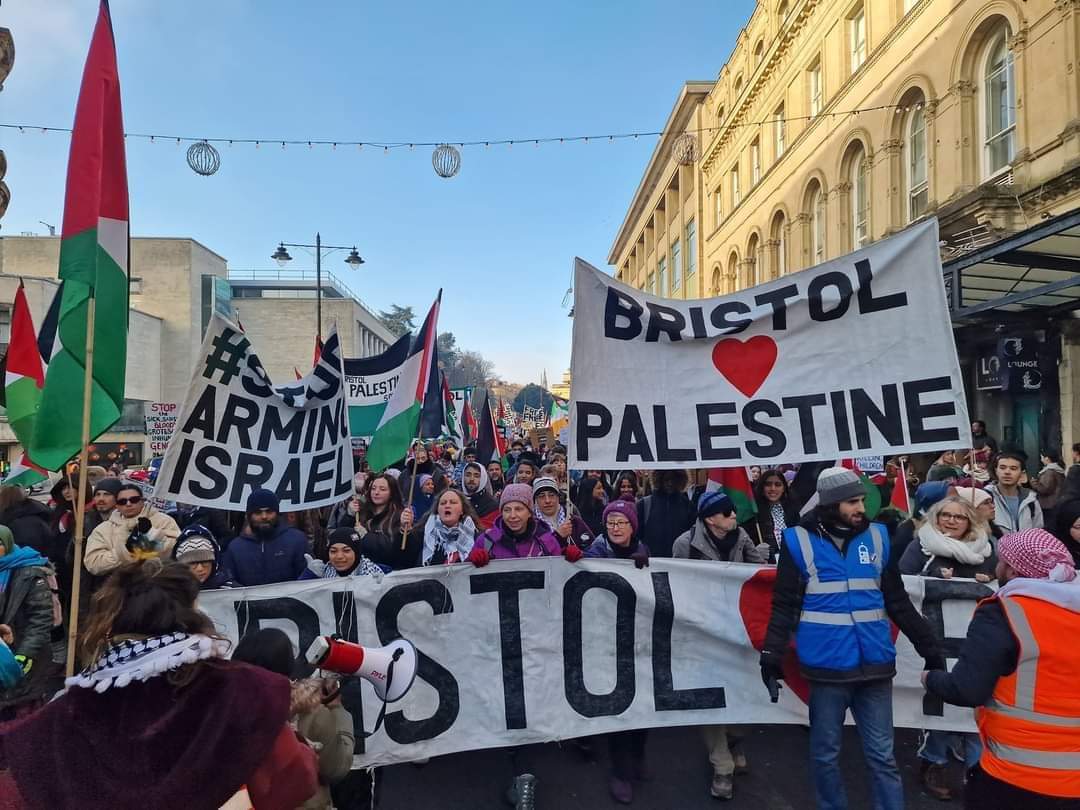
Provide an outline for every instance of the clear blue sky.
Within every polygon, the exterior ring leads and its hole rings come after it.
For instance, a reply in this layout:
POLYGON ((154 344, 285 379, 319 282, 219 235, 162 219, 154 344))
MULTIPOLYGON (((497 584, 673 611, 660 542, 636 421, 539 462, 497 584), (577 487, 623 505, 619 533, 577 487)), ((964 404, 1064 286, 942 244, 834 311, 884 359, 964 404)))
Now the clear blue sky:
MULTIPOLYGON (((689 0, 675 6, 658 2, 432 3, 112 0, 127 130, 197 136, 429 141, 660 130, 684 80, 715 78, 754 5, 750 0, 689 0)), ((447 181, 433 174, 429 148, 395 152, 240 146, 222 148, 222 169, 210 179, 197 176, 186 165, 183 146, 128 140, 132 234, 193 237, 228 259, 230 268, 268 268, 277 241, 312 242, 317 228, 329 244, 355 244, 368 263, 352 272, 337 253, 325 263, 377 310, 395 303, 413 306, 421 317, 440 285, 445 288, 441 329, 453 331, 462 347, 483 352, 507 381, 535 382, 544 368, 553 383, 570 364, 571 321, 560 307, 575 254, 602 266, 656 141, 646 138, 624 142, 465 149, 460 175, 447 181)), ((70 127, 85 53, 97 10, 97 0, 7 0, 0 9, 0 24, 13 29, 17 62, 0 95, 0 121, 70 127)), ((40 220, 60 225, 68 136, 0 131, 13 198, 0 233, 45 232, 40 220)), ((312 259, 295 250, 292 268, 304 268, 312 259)), ((311 349, 297 346, 298 363, 311 349)))

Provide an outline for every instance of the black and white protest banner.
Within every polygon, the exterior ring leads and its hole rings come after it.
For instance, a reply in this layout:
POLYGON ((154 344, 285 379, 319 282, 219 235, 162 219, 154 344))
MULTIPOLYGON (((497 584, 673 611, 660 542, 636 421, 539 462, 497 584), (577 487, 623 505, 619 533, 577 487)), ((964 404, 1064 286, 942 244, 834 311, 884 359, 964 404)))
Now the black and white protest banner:
POLYGON ((344 358, 344 364, 349 430, 352 438, 361 442, 366 447, 378 426, 388 402, 396 386, 411 345, 411 335, 405 334, 384 352, 376 356, 364 358, 344 358))
MULTIPOLYGON (((627 561, 587 560, 572 565, 558 557, 496 562, 480 570, 469 564, 397 571, 381 579, 359 577, 202 592, 198 605, 230 641, 269 625, 286 631, 301 654, 316 636, 333 634, 369 646, 380 646, 404 636, 419 648, 418 680, 403 700, 389 706, 383 727, 366 741, 357 737, 357 765, 389 764, 466 750, 556 740, 636 728, 709 724, 806 723, 809 687, 790 652, 780 703, 772 704, 760 677, 759 655, 768 622, 775 567, 655 558, 641 571, 627 561)), ((992 589, 973 580, 908 578, 904 579, 913 602, 943 639, 947 656, 955 658, 978 599, 991 595, 992 589)), ((896 726, 973 731, 973 713, 927 697, 919 682, 924 663, 904 636, 899 636, 893 719, 896 726)), ((358 724, 370 730, 381 706, 371 686, 359 683, 361 699, 346 706, 358 724)))
POLYGON ((212 317, 175 430, 157 478, 155 496, 180 503, 243 511, 250 491, 263 487, 275 491, 285 512, 337 503, 351 492, 353 467, 346 413, 340 345, 335 325, 326 340, 318 363, 306 377, 286 385, 274 386, 245 334, 237 326, 215 313, 212 317))
POLYGON ((695 300, 662 299, 624 285, 578 258, 575 266, 570 461, 575 468, 667 468, 737 466, 782 462, 790 463, 969 446, 970 426, 940 266, 937 223, 933 219, 840 258, 725 297, 695 300))

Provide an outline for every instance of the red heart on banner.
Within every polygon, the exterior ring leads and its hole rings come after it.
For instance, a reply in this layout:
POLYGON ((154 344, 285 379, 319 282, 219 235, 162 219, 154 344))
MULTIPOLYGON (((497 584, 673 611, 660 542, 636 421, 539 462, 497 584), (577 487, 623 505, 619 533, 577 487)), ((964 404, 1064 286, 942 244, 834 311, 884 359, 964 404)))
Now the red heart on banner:
MULTIPOLYGON (((752 646, 760 652, 763 648, 771 610, 772 594, 776 576, 776 568, 768 567, 758 571, 744 583, 740 591, 739 602, 739 611, 752 646)), ((808 704, 809 696, 809 685, 799 670, 794 644, 785 653, 783 662, 784 682, 803 702, 808 704)))
POLYGON ((775 366, 778 350, 776 342, 768 336, 759 335, 745 341, 735 338, 725 338, 718 341, 712 350, 712 362, 715 367, 735 388, 749 398, 760 388, 775 366))

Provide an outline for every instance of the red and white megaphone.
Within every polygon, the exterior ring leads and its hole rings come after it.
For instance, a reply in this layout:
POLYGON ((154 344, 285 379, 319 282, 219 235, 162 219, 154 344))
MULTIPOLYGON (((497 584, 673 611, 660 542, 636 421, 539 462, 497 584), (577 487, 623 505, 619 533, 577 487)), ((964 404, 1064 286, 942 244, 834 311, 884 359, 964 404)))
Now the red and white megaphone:
POLYGON ((413 644, 406 639, 398 639, 383 647, 366 647, 330 636, 319 636, 309 646, 305 656, 308 663, 322 669, 345 675, 356 675, 371 683, 379 697, 385 702, 394 702, 402 698, 412 686, 417 672, 417 653, 413 644))

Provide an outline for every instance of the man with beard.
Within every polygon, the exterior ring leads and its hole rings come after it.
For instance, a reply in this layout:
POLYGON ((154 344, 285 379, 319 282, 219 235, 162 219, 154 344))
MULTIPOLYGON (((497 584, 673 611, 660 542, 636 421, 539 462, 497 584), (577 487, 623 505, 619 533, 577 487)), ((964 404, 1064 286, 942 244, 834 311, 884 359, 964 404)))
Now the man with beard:
POLYGON ((761 658, 762 678, 771 691, 785 676, 782 661, 794 631, 800 671, 810 683, 810 746, 818 808, 847 808, 839 757, 845 713, 852 712, 872 778, 875 806, 884 810, 901 810, 904 806, 902 782, 893 751, 892 692, 896 651, 890 631, 890 618, 911 641, 930 669, 945 669, 945 659, 929 624, 915 609, 907 595, 885 527, 866 519, 863 484, 855 473, 839 466, 822 470, 817 481, 818 504, 797 526, 784 530, 777 569, 770 620, 761 658))
POLYGON ((232 579, 237 585, 250 586, 297 580, 306 570, 305 553, 307 549, 306 537, 302 532, 279 520, 279 501, 274 493, 265 489, 257 489, 249 495, 246 508, 247 526, 228 546, 223 555, 221 567, 232 574, 232 579))
POLYGON ((482 464, 474 460, 466 463, 463 474, 463 489, 479 518, 479 528, 485 531, 493 526, 495 520, 499 515, 499 503, 493 495, 487 473, 482 464))

